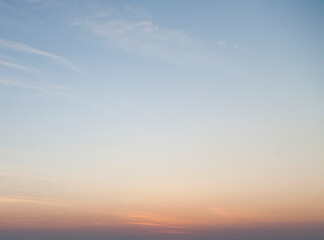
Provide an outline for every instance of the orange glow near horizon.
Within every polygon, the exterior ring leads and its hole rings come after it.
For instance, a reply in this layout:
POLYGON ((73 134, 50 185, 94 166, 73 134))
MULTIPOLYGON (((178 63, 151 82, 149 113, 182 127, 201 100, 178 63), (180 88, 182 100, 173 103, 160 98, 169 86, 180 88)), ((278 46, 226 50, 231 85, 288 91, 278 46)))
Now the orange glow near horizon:
POLYGON ((51 199, 40 199, 4 197, 0 199, 0 212, 3 217, 0 220, 0 226, 5 229, 50 229, 94 227, 131 227, 147 229, 148 231, 177 232, 186 232, 186 230, 202 227, 217 227, 244 226, 251 226, 261 224, 289 223, 310 222, 324 222, 324 208, 319 206, 307 209, 293 208, 284 208, 278 209, 272 208, 244 207, 209 207, 203 203, 184 207, 162 205, 150 206, 149 210, 143 210, 143 207, 132 205, 125 207, 116 206, 113 209, 108 207, 99 209, 75 202, 64 202, 51 199))

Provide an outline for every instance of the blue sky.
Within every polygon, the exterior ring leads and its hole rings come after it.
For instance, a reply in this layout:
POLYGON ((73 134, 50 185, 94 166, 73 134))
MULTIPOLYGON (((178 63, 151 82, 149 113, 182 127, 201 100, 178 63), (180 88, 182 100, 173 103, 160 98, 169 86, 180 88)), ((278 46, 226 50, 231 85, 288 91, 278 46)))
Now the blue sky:
MULTIPOLYGON (((266 219, 273 221, 301 222, 306 221, 323 222, 324 182, 323 172, 324 100, 323 35, 324 5, 322 1, 75 1, 17 0, 0 2, 0 176, 3 180, 0 191, 0 212, 6 210, 9 199, 16 204, 24 199, 25 209, 29 209, 32 197, 34 202, 57 201, 70 201, 81 208, 75 211, 77 217, 85 208, 95 216, 96 207, 101 206, 106 213, 132 219, 139 219, 166 224, 185 224, 179 203, 186 203, 185 214, 194 224, 203 225, 209 221, 216 224, 237 223, 250 216, 259 221, 266 219)), ((11 209, 6 214, 34 219, 38 217, 11 209)), ((52 217, 53 207, 43 217, 52 217)))
MULTIPOLYGON (((49 107, 52 113, 59 111, 59 106, 63 104, 62 112, 70 106, 78 105, 79 113, 65 113, 68 120, 76 124, 74 118, 88 110, 90 114, 85 118, 81 115, 81 119, 92 119, 91 114, 98 114, 106 120, 127 121, 128 117, 139 124, 172 117, 180 121, 192 122, 191 118, 201 114, 208 115, 208 121, 230 117, 243 117, 254 111, 255 118, 276 120, 275 114, 279 114, 279 120, 293 121, 297 118, 314 118, 313 113, 322 108, 323 97, 321 93, 323 72, 321 68, 322 58, 322 9, 321 2, 257 1, 239 2, 221 2, 208 1, 201 3, 190 1, 171 3, 129 2, 97 2, 17 1, 9 2, 3 1, 2 6, 2 23, 1 60, 2 76, 8 83, 2 82, 5 99, 1 102, 8 102, 10 95, 18 102, 17 95, 13 96, 9 91, 22 91, 19 95, 28 106, 39 112, 49 107), (21 49, 14 44, 24 44, 21 49), (241 113, 236 110, 247 108, 241 113), (145 116, 152 119, 142 119, 145 116)), ((7 111, 11 108, 6 103, 3 110, 7 111)), ((55 118, 50 119, 50 114, 46 120, 57 122, 55 118)), ((14 108, 20 108, 21 104, 16 104, 14 108)))

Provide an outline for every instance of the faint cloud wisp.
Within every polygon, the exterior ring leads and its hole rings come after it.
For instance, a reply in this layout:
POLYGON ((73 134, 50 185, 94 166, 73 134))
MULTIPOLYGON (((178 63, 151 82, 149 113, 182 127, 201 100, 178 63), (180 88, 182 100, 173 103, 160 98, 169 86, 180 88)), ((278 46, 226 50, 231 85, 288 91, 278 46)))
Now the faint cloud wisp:
POLYGON ((54 60, 58 63, 62 65, 67 68, 76 72, 80 72, 80 70, 73 64, 63 57, 44 51, 34 48, 23 43, 15 42, 10 41, 3 39, 0 38, 0 47, 28 53, 46 57, 54 60))
MULTIPOLYGON (((49 94, 60 96, 71 99, 78 102, 88 106, 105 112, 106 108, 103 106, 99 105, 79 96, 65 92, 38 86, 23 83, 16 81, 5 79, 1 79, 0 77, 0 84, 7 85, 15 87, 25 88, 39 91, 44 93, 49 94)), ((60 87, 59 88, 64 90, 64 88, 60 87)))
POLYGON ((3 60, 4 59, 0 59, 0 65, 1 65, 12 68, 28 72, 36 72, 35 70, 28 67, 23 66, 18 64, 3 60))
POLYGON ((76 21, 71 24, 73 26, 78 26, 83 28, 90 32, 103 37, 111 44, 125 50, 140 51, 143 53, 160 57, 166 57, 171 56, 180 51, 187 49, 197 48, 198 44, 191 39, 189 34, 183 31, 163 28, 149 20, 133 21, 134 22, 120 19, 110 19, 105 16, 99 16, 76 21))

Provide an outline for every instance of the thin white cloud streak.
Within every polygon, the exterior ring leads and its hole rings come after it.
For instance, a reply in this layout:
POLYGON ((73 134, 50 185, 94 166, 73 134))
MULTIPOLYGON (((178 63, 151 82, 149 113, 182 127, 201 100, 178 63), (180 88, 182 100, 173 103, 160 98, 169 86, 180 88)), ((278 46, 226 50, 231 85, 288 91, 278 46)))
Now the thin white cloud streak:
POLYGON ((80 70, 73 64, 67 60, 63 57, 44 51, 34 48, 23 43, 14 42, 3 39, 0 38, 0 47, 28 53, 37 55, 49 58, 54 60, 58 63, 62 65, 67 68, 76 72, 80 72, 80 70))
POLYGON ((60 92, 58 91, 52 90, 42 87, 32 85, 19 82, 5 79, 0 79, 0 84, 14 86, 12 87, 17 87, 29 89, 32 89, 43 92, 44 93, 56 95, 71 99, 75 101, 83 104, 90 107, 97 109, 101 111, 107 112, 106 108, 100 105, 94 103, 88 100, 82 98, 78 96, 64 92, 60 92))
POLYGON ((225 44, 225 41, 219 41, 218 40, 217 45, 221 45, 220 46, 225 44))
POLYGON ((222 64, 217 53, 210 49, 197 39, 191 36, 191 33, 187 31, 175 29, 171 29, 167 27, 160 26, 150 20, 141 20, 135 21, 125 20, 125 18, 113 18, 108 15, 99 13, 91 17, 76 20, 70 24, 71 26, 78 27, 88 32, 101 37, 105 39, 108 47, 117 48, 140 55, 155 57, 165 60, 169 63, 179 65, 186 65, 216 62, 222 64))
POLYGON ((18 69, 24 71, 31 72, 35 72, 37 71, 28 67, 23 66, 15 63, 10 62, 0 59, 0 65, 1 65, 12 68, 18 69))
POLYGON ((18 82, 10 80, 2 79, 0 79, 0 83, 5 85, 9 85, 19 87, 25 88, 38 90, 44 92, 51 92, 45 88, 40 87, 31 85, 18 82))
POLYGON ((113 20, 103 21, 90 20, 82 21, 77 21, 71 25, 82 26, 90 30, 99 35, 106 37, 107 39, 116 40, 131 41, 135 40, 164 42, 165 43, 167 42, 184 47, 190 45, 190 41, 188 37, 184 32, 165 29, 163 30, 157 25, 150 21, 141 21, 133 23, 116 19, 111 19, 113 20), (131 36, 137 39, 129 39, 131 36))
POLYGON ((162 28, 149 20, 145 20, 133 22, 119 19, 108 19, 104 17, 97 16, 95 17, 82 20, 78 20, 71 24, 73 26, 78 26, 83 28, 90 32, 103 37, 112 45, 128 50, 137 51, 139 50, 151 55, 155 55, 163 57, 168 56, 174 56, 174 53, 190 49, 195 49, 200 46, 192 40, 187 32, 177 30, 173 30, 166 28, 162 28))

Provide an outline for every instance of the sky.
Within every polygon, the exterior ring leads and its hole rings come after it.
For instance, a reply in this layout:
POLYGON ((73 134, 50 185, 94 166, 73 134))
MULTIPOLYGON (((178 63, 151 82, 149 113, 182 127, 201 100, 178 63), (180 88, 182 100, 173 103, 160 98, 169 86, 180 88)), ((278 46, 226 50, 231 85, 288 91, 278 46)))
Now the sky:
POLYGON ((6 240, 16 239, 71 240, 108 239, 115 240, 227 240, 293 240, 309 239, 318 240, 324 238, 324 36, 324 1, 253 1, 201 1, 187 0, 145 1, 10 0, 0 0, 0 238, 6 240))

